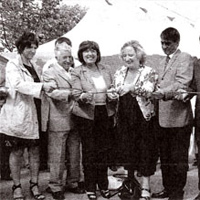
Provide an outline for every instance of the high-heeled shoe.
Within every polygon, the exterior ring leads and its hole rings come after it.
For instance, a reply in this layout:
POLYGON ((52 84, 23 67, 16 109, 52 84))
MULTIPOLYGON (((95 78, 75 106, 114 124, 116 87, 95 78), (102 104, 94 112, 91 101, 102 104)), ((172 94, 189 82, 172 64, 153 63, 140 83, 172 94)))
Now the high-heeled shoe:
POLYGON ((109 199, 111 195, 109 190, 100 190, 100 192, 102 196, 103 197, 109 199))
POLYGON ((151 198, 151 193, 150 189, 142 188, 141 189, 141 195, 139 199, 140 200, 150 200, 151 198))
POLYGON ((97 200, 97 196, 95 192, 87 192, 88 199, 91 200, 97 200))
POLYGON ((12 186, 13 196, 14 200, 25 200, 25 198, 22 194, 21 192, 21 194, 17 196, 16 194, 15 196, 15 190, 19 188, 21 189, 21 184, 17 184, 19 185, 14 185, 12 186))
POLYGON ((33 183, 35 182, 30 181, 30 191, 33 197, 37 200, 44 200, 45 198, 46 197, 39 192, 37 193, 34 193, 33 189, 34 187, 38 187, 38 183, 33 183))

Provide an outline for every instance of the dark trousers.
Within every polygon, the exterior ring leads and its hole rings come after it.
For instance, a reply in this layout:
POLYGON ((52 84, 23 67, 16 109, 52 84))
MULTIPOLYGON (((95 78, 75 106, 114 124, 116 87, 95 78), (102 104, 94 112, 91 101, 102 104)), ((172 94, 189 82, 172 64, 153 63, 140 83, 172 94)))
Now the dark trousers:
POLYGON ((198 184, 198 188, 200 191, 200 138, 198 138, 197 143, 198 152, 197 157, 198 171, 198 176, 199 180, 198 184))
POLYGON ((176 128, 160 128, 159 134, 158 141, 160 152, 161 167, 163 183, 164 188, 167 190, 170 196, 175 197, 183 196, 183 189, 185 185, 187 180, 188 162, 188 151, 190 143, 190 136, 192 131, 192 127, 190 126, 184 126, 186 127, 176 128))
POLYGON ((8 179, 10 178, 10 174, 11 172, 9 166, 9 161, 10 151, 11 151, 9 146, 7 144, 6 146, 5 136, 4 134, 0 134, 0 169, 1 179, 4 180, 8 179))
POLYGON ((108 117, 106 107, 104 106, 95 106, 95 115, 94 120, 90 120, 79 117, 75 117, 75 123, 81 136, 82 145, 83 167, 84 171, 85 187, 86 191, 96 191, 96 187, 97 183, 100 189, 104 190, 108 188, 108 178, 107 173, 109 162, 109 147, 111 139, 109 133, 109 128, 112 123, 112 119, 108 117))
POLYGON ((40 168, 41 172, 43 170, 47 170, 48 168, 48 131, 44 132, 41 132, 40 130, 40 168))

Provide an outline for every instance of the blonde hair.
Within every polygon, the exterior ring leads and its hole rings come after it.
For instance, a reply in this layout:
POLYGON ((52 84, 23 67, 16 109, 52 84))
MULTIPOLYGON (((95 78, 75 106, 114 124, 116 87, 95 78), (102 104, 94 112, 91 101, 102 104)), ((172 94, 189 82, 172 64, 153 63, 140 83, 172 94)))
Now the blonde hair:
POLYGON ((120 54, 122 58, 122 53, 125 48, 129 46, 133 48, 135 50, 137 59, 138 59, 140 64, 143 65, 144 65, 144 64, 146 60, 146 54, 143 48, 140 43, 136 40, 132 40, 127 42, 121 47, 121 52, 120 54))

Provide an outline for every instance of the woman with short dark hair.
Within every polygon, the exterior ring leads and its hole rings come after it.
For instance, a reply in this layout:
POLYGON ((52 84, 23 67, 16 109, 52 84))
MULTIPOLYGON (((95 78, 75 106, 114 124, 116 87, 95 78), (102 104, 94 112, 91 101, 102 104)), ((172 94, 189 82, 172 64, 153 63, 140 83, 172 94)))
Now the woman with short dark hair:
POLYGON ((115 106, 114 97, 112 97, 108 91, 112 82, 112 76, 107 66, 100 64, 101 56, 98 44, 93 41, 85 41, 80 44, 78 52, 78 57, 82 65, 75 68, 72 74, 73 86, 73 95, 75 99, 75 103, 73 108, 74 120, 75 124, 78 129, 81 136, 84 172, 85 186, 89 200, 97 200, 96 191, 96 186, 98 185, 102 196, 109 199, 110 195, 108 188, 108 177, 107 173, 108 167, 108 157, 112 138, 109 130, 112 125, 113 127, 113 118, 115 111, 115 106))
POLYGON ((39 43, 35 34, 31 32, 26 32, 16 41, 16 45, 19 55, 14 59, 9 61, 6 66, 6 80, 5 84, 8 89, 8 95, 5 103, 2 107, 0 115, 0 132, 6 135, 6 140, 11 144, 11 150, 9 162, 10 167, 14 184, 12 188, 13 190, 13 198, 19 200, 24 200, 25 198, 23 194, 20 181, 21 165, 21 160, 24 152, 24 148, 28 147, 30 167, 30 173, 31 177, 30 182, 30 191, 34 198, 40 200, 45 198, 39 190, 38 186, 39 164, 40 163, 39 156, 39 131, 41 118, 41 104, 42 90, 47 91, 51 90, 53 86, 48 83, 41 83, 35 65, 31 61, 35 54, 39 43))

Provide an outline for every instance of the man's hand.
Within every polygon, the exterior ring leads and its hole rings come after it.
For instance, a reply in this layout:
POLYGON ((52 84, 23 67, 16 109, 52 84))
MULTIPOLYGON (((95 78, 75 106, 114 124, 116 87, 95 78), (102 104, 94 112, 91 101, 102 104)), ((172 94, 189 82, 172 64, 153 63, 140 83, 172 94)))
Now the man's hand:
POLYGON ((0 109, 6 101, 6 99, 0 99, 0 109))
POLYGON ((159 100, 164 98, 164 94, 163 94, 162 90, 159 89, 157 90, 151 94, 151 99, 155 99, 159 100))
POLYGON ((191 98, 191 97, 186 90, 182 89, 178 89, 177 92, 177 94, 174 98, 174 99, 179 100, 185 102, 189 101, 191 98))
POLYGON ((57 100, 69 102, 70 97, 71 95, 71 91, 66 89, 54 89, 56 90, 51 91, 53 92, 47 93, 48 96, 52 98, 57 100))
POLYGON ((4 86, 0 86, 0 98, 6 98, 8 94, 8 89, 5 87, 4 86))
POLYGON ((44 82, 43 85, 43 90, 46 92, 52 92, 55 88, 56 90, 57 86, 56 83, 52 82, 44 82))

